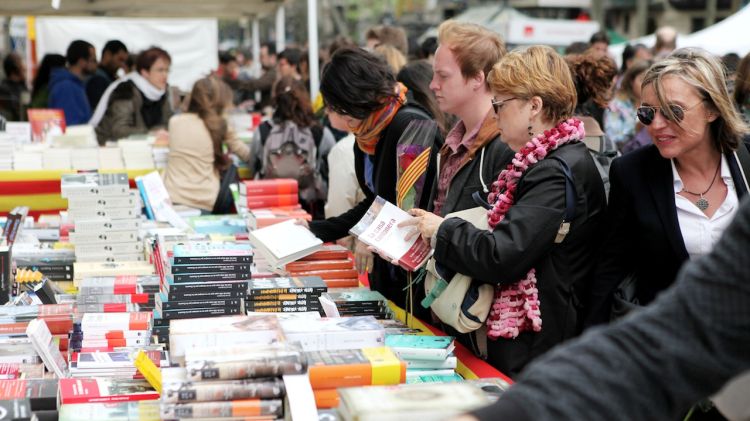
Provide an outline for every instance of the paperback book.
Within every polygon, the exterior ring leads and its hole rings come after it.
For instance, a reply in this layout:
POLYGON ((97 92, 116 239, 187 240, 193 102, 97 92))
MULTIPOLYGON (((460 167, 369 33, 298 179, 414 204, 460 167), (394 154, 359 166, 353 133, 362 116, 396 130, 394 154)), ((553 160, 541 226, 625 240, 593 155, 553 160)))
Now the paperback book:
POLYGON ((298 224, 292 220, 283 222, 250 232, 249 237, 251 244, 263 254, 269 264, 275 268, 280 268, 288 263, 315 252, 323 245, 322 241, 313 235, 308 228, 298 224))

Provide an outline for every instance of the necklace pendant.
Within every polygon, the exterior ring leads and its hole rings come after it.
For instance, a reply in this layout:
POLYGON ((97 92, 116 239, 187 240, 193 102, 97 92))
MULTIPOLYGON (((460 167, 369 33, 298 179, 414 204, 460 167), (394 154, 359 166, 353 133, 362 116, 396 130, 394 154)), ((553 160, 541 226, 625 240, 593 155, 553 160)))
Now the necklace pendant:
POLYGON ((705 211, 709 207, 709 203, 705 198, 701 197, 695 202, 695 204, 701 211, 705 211))

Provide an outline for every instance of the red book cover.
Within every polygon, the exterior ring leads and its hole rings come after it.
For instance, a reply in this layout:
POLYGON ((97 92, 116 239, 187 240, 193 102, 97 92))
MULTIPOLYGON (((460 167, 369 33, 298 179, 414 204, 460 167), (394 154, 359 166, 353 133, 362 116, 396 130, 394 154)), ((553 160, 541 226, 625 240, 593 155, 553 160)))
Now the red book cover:
POLYGON ((85 403, 135 401, 144 400, 156 400, 160 397, 159 393, 152 389, 148 383, 141 381, 119 380, 100 378, 83 379, 67 378, 62 378, 59 383, 60 403, 64 404, 85 403))
POLYGON ((289 274, 295 277, 318 276, 325 280, 332 279, 357 279, 358 275, 356 269, 337 269, 333 270, 326 270, 306 271, 294 272, 289 274))
POLYGON ((66 125, 64 113, 63 109, 29 109, 27 112, 29 123, 30 121, 32 136, 32 143, 43 143, 51 140, 52 136, 65 133, 66 125))
POLYGON ((350 278, 346 279, 325 279, 324 281, 329 288, 346 288, 359 287, 359 282, 358 278, 350 278))
POLYGON ((247 197, 246 202, 248 209, 254 209, 274 207, 283 207, 294 206, 299 203, 298 195, 294 194, 288 195, 262 195, 247 197))
POLYGON ((243 181, 240 187, 240 193, 247 196, 252 196, 263 195, 267 196, 272 195, 298 195, 298 182, 294 179, 267 179, 265 180, 251 180, 243 181))
POLYGON ((17 379, 19 374, 20 365, 16 363, 0 363, 0 379, 6 380, 13 379, 17 379))
POLYGON ((354 269, 354 261, 349 258, 340 260, 298 261, 292 262, 286 265, 285 270, 289 272, 299 272, 321 270, 354 269))
POLYGON ((114 289, 113 293, 117 295, 122 294, 133 294, 137 293, 137 281, 138 277, 134 275, 120 275, 115 277, 114 285, 114 289))
POLYGON ((341 260, 349 258, 349 250, 342 246, 338 245, 324 245, 321 249, 309 255, 298 260, 301 261, 331 260, 341 260))

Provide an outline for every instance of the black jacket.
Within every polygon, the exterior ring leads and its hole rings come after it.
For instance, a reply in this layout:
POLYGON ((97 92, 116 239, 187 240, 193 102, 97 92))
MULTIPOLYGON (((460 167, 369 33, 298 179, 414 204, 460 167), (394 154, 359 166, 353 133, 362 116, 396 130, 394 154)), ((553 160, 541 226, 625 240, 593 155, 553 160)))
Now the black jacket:
MULTIPOLYGON (((639 149, 613 161, 610 171, 610 193, 606 228, 608 233, 602 247, 602 253, 592 286, 590 299, 591 311, 586 323, 590 325, 609 321, 613 292, 626 275, 634 271, 637 281, 637 295, 641 305, 649 304, 657 294, 671 285, 683 263, 689 259, 679 225, 674 195, 673 178, 670 160, 662 157, 654 144, 639 149)), ((739 199, 747 193, 739 166, 732 153, 726 155, 739 199)))
MULTIPOLYGON (((373 191, 368 188, 365 181, 365 153, 354 143, 355 169, 359 184, 366 198, 350 210, 338 216, 321 221, 311 221, 310 230, 324 242, 333 241, 349 235, 349 231, 364 215, 376 196, 380 196, 392 203, 396 204, 397 162, 396 146, 402 134, 411 121, 431 119, 425 111, 409 102, 399 110, 389 125, 382 132, 373 157, 373 191)), ((396 304, 404 308, 406 292, 402 290, 406 285, 406 272, 381 259, 376 254, 372 271, 369 277, 371 289, 379 291, 396 304)), ((425 180, 424 191, 430 191, 435 174, 435 155, 442 141, 440 137, 432 149, 429 164, 425 180)), ((419 207, 426 210, 428 199, 427 194, 423 194, 419 207)))
POLYGON ((593 255, 597 246, 595 239, 604 217, 606 203, 602 180, 585 144, 579 142, 562 146, 548 155, 562 158, 570 168, 575 180, 576 192, 575 215, 568 234, 561 244, 554 243, 566 206, 566 184, 561 164, 553 159, 544 159, 527 170, 519 181, 514 204, 493 232, 477 229, 471 223, 455 218, 446 219, 438 229, 435 256, 437 262, 451 270, 468 275, 479 281, 492 284, 510 284, 519 281, 532 267, 536 269, 537 284, 541 306, 542 329, 539 333, 526 332, 511 340, 501 339, 488 341, 488 362, 507 375, 514 376, 532 359, 578 332, 577 298, 574 288, 587 282, 594 268, 593 255))

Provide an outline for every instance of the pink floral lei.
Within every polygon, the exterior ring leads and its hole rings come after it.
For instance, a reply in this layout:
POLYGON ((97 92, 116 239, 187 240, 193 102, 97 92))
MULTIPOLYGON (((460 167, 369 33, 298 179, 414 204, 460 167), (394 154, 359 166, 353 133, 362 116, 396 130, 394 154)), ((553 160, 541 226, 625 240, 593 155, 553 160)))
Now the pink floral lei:
MULTIPOLYGON (((502 221, 513 203, 518 181, 524 172, 532 165, 544 159, 549 152, 564 144, 582 139, 585 135, 583 123, 579 120, 571 118, 534 137, 516 154, 511 164, 499 174, 497 181, 493 183, 492 190, 488 197, 489 203, 494 203, 492 208, 488 211, 488 223, 490 231, 494 230, 495 226, 502 221)), ((542 323, 535 270, 531 268, 524 279, 509 285, 500 285, 496 287, 494 300, 487 321, 489 339, 496 339, 500 337, 508 339, 516 338, 521 332, 532 330, 537 333, 542 329, 542 323)))

